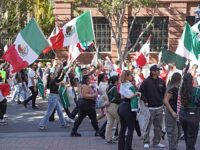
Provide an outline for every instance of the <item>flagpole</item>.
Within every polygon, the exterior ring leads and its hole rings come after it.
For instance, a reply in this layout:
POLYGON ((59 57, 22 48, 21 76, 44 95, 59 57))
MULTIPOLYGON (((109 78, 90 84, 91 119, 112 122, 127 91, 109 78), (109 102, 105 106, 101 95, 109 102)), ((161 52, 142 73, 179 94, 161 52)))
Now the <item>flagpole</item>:
MULTIPOLYGON (((89 12, 90 12, 91 21, 92 27, 94 38, 94 44, 95 42, 94 46, 97 53, 97 51, 96 39, 95 36, 94 27, 92 15, 91 8, 89 12)), ((98 49, 98 51, 99 51, 99 50, 98 49)), ((94 55, 95 55, 95 54, 94 53, 94 55)))
POLYGON ((91 21, 92 27, 94 37, 95 45, 96 43, 95 34, 94 29, 93 20, 91 10, 91 8, 89 12, 90 12, 91 21))

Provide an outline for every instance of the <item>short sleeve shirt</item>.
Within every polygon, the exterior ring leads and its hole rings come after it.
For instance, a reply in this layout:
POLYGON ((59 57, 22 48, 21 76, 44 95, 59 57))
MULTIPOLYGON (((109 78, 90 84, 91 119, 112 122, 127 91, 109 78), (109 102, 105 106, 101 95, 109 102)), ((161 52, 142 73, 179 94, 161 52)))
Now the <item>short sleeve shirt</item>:
POLYGON ((28 87, 34 86, 32 81, 32 77, 33 79, 35 76, 35 71, 31 69, 29 69, 28 74, 28 87))

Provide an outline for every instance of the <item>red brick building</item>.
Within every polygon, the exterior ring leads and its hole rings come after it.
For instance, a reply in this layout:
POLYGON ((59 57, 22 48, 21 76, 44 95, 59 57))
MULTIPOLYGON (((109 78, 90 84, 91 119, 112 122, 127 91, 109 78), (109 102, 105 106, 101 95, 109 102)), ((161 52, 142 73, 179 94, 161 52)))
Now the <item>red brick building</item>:
MULTIPOLYGON (((155 17, 153 26, 152 26, 150 31, 153 35, 151 45, 151 54, 152 58, 151 61, 157 61, 156 57, 161 48, 164 47, 172 51, 176 50, 178 44, 178 40, 181 36, 183 29, 185 20, 188 20, 192 25, 194 22, 194 16, 195 16, 194 12, 197 7, 200 3, 199 0, 159 0, 159 4, 160 4, 155 13, 155 17)), ((92 13, 97 44, 101 47, 101 51, 102 55, 108 55, 115 59, 117 58, 117 49, 114 40, 112 40, 111 32, 107 22, 103 16, 98 12, 96 8, 86 8, 84 9, 91 9, 92 13)), ((72 12, 73 0, 67 3, 63 0, 54 0, 55 4, 54 11, 56 18, 56 23, 60 26, 65 23, 73 17, 73 10, 72 12)), ((133 31, 131 35, 131 40, 132 44, 136 40, 138 35, 145 26, 146 22, 151 19, 150 8, 144 8, 138 13, 137 17, 138 17, 134 26, 133 31)), ((128 32, 129 24, 132 18, 129 8, 126 14, 127 19, 123 29, 123 41, 126 41, 127 36, 128 32)), ((85 52, 87 53, 81 55, 79 59, 81 61, 87 63, 90 61, 93 55, 89 52, 85 52)), ((149 33, 145 33, 143 41, 145 41, 149 33)), ((59 53, 58 56, 63 54, 59 53)))

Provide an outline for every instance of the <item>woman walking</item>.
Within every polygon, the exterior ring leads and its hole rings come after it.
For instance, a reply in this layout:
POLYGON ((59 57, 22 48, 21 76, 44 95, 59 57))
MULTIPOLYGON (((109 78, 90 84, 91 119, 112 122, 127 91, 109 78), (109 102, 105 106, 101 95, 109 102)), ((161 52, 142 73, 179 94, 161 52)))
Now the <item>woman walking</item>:
POLYGON ((183 77, 183 82, 180 88, 180 94, 181 106, 179 114, 179 119, 184 132, 184 136, 186 145, 186 150, 195 150, 195 146, 197 138, 199 128, 200 110, 199 112, 200 102, 200 95, 199 97, 200 88, 198 87, 193 87, 193 78, 191 74, 189 73, 185 73, 183 77))
POLYGON ((62 108, 59 101, 60 101, 60 98, 58 93, 59 85, 61 84, 60 82, 64 79, 65 73, 61 68, 56 78, 54 73, 50 73, 48 76, 47 82, 47 86, 50 90, 50 94, 48 96, 48 107, 47 111, 45 115, 39 124, 39 128, 42 130, 46 129, 46 125, 49 119, 49 118, 54 110, 54 109, 56 110, 59 117, 60 122, 62 127, 66 127, 66 126, 63 115, 62 108), (62 77, 61 75, 62 73, 62 77))
POLYGON ((168 136, 169 150, 177 150, 178 148, 178 126, 176 118, 177 118, 177 107, 178 89, 181 82, 181 74, 177 72, 175 73, 174 73, 171 79, 168 84, 166 93, 164 99, 164 103, 166 107, 165 112, 165 120, 167 136, 168 136))
POLYGON ((118 125, 118 129, 120 129, 120 123, 119 116, 117 112, 121 99, 120 95, 117 90, 117 86, 119 78, 118 76, 111 76, 109 80, 109 85, 107 90, 107 94, 109 102, 109 104, 106 108, 106 116, 107 120, 106 129, 105 133, 106 143, 110 144, 115 143, 113 139, 112 138, 112 130, 115 120, 116 120, 118 125))
POLYGON ((133 86, 130 81, 131 79, 132 81, 132 76, 130 71, 123 71, 121 77, 121 81, 119 93, 121 94, 121 102, 119 106, 118 113, 119 114, 121 127, 119 135, 118 150, 132 150, 131 146, 132 146, 133 131, 135 127, 136 119, 136 113, 135 111, 131 111, 131 103, 130 105, 131 98, 142 95, 138 92, 136 92, 134 93, 131 89, 132 85, 133 86), (128 127, 128 131, 127 136, 125 136, 126 130, 128 127))
POLYGON ((79 110, 78 117, 75 121, 74 125, 71 132, 71 136, 76 136, 74 137, 81 136, 81 134, 77 132, 78 128, 82 122, 85 117, 88 116, 90 118, 91 122, 92 125, 96 132, 95 131, 95 136, 98 136, 99 134, 99 128, 97 120, 96 112, 95 107, 95 101, 98 94, 96 90, 95 92, 90 86, 90 79, 88 75, 84 75, 82 79, 82 82, 80 86, 79 93, 80 98, 79 101, 79 110))

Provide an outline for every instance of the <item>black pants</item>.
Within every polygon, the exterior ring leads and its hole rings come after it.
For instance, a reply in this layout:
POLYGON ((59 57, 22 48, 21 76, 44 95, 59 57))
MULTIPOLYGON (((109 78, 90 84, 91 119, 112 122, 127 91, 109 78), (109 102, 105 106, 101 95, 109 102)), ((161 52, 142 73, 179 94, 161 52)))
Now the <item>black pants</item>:
POLYGON ((184 136, 186 145, 186 150, 195 150, 195 146, 198 134, 199 126, 199 117, 200 119, 199 113, 200 115, 199 110, 191 111, 185 111, 181 110, 179 116, 180 114, 180 122, 184 132, 184 136))
POLYGON ((0 118, 1 120, 4 119, 4 115, 6 114, 7 106, 7 99, 5 98, 4 100, 0 102, 0 118))
POLYGON ((82 122, 85 117, 88 116, 90 118, 91 122, 92 125, 95 130, 95 131, 99 131, 99 128, 97 120, 95 105, 95 101, 83 99, 82 99, 80 100, 79 101, 79 110, 78 117, 75 121, 74 126, 72 129, 72 132, 75 133, 77 132, 78 128, 82 122))
POLYGON ((28 102, 32 100, 32 107, 35 107, 35 104, 36 98, 38 94, 38 90, 34 91, 34 87, 33 86, 29 87, 30 90, 32 95, 23 102, 27 104, 28 102))
POLYGON ((136 119, 136 112, 132 112, 131 109, 130 103, 124 102, 123 102, 119 105, 118 112, 120 118, 121 128, 119 133, 118 150, 131 150, 132 143, 133 133, 135 127, 136 119), (126 132, 126 130, 128 127, 128 131, 127 136, 125 136, 126 132))
MULTIPOLYGON (((136 120, 135 127, 136 132, 139 137, 141 136, 141 132, 138 120, 136 120)), ((136 118, 137 118, 137 117, 136 116, 136 118)))

